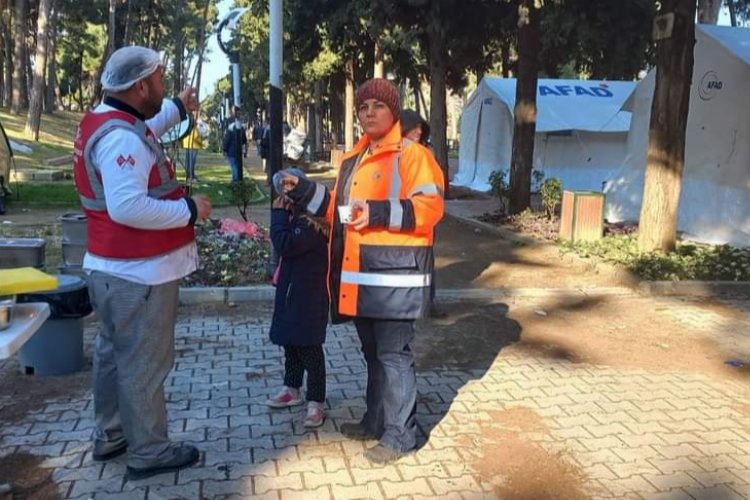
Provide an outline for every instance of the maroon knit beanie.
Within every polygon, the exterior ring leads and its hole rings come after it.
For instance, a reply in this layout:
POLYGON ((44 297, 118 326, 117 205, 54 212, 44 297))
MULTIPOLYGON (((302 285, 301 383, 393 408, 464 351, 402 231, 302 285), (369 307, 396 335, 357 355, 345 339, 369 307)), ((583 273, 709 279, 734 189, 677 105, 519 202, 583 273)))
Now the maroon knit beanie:
POLYGON ((361 103, 369 99, 376 99, 386 104, 392 113, 397 122, 400 116, 400 107, 399 94, 396 86, 387 79, 379 78, 373 78, 366 81, 358 87, 355 97, 355 105, 358 110, 361 103))

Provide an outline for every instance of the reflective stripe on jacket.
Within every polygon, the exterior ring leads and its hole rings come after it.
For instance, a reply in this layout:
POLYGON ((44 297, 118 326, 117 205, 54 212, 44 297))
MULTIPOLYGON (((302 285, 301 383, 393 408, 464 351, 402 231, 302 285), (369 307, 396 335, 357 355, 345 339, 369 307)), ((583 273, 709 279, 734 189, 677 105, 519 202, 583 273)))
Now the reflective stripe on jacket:
POLYGON ((353 316, 384 319, 418 319, 428 313, 433 257, 433 230, 443 215, 443 175, 432 154, 419 144, 401 140, 400 126, 397 122, 380 145, 370 154, 366 154, 370 142, 366 136, 344 157, 334 191, 329 193, 323 185, 302 181, 290 196, 317 215, 324 215, 332 225, 329 243, 329 291, 334 322, 353 316), (359 232, 341 223, 335 206, 349 204, 354 199, 367 200, 370 211, 370 226, 359 232))
POLYGON ((123 111, 113 110, 100 113, 88 112, 81 121, 74 145, 74 179, 83 209, 87 216, 88 251, 96 256, 118 259, 143 259, 162 255, 193 242, 195 237, 193 226, 154 231, 136 228, 117 223, 111 219, 108 213, 100 172, 91 159, 92 150, 98 141, 108 133, 117 128, 127 129, 138 135, 155 155, 157 159, 151 168, 148 184, 148 196, 156 199, 175 200, 185 197, 185 192, 177 181, 173 167, 153 133, 144 122, 123 111))

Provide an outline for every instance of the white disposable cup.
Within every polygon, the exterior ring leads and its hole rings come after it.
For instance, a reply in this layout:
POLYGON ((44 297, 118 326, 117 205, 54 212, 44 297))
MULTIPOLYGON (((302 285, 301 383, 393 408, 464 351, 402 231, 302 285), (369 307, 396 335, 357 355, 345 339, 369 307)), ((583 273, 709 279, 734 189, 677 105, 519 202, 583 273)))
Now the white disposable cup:
POLYGON ((341 222, 345 224, 352 222, 352 207, 348 205, 341 205, 337 207, 339 216, 341 222))

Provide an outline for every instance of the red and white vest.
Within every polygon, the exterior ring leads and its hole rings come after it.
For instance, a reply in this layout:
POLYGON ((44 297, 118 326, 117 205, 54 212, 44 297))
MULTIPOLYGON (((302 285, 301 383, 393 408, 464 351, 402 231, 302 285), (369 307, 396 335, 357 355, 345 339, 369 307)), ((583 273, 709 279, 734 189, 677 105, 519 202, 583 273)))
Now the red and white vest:
POLYGON ((92 147, 104 136, 115 129, 132 130, 156 156, 156 161, 151 167, 148 184, 148 196, 155 199, 176 200, 185 197, 185 191, 177 182, 173 166, 153 133, 144 122, 129 114, 118 110, 99 113, 88 112, 81 121, 74 145, 74 180, 84 211, 88 218, 88 252, 99 257, 117 259, 147 259, 168 253, 195 241, 194 226, 160 230, 140 229, 120 224, 112 220, 107 211, 100 170, 91 160, 92 147))

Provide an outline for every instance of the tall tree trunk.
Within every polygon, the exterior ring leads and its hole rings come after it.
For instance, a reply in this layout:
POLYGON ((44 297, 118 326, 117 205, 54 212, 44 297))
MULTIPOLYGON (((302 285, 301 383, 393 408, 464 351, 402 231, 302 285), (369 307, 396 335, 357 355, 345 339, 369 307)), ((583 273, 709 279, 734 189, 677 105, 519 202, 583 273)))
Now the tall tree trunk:
POLYGON ((49 20, 52 0, 40 0, 38 17, 37 22, 37 43, 31 96, 28 114, 25 129, 25 134, 28 138, 38 141, 42 110, 45 92, 45 72, 47 68, 48 30, 49 20))
POLYGON ((6 0, 0 0, 0 105, 2 105, 3 97, 5 95, 6 81, 3 70, 4 66, 9 62, 5 56, 5 52, 3 49, 5 45, 6 34, 5 25, 5 18, 6 0))
POLYGON ((174 81, 173 90, 175 95, 181 91, 183 87, 183 83, 182 79, 183 71, 184 51, 185 37, 181 33, 183 26, 178 21, 174 27, 177 34, 174 46, 173 75, 173 83, 174 81))
POLYGON ((57 69, 56 49, 57 45, 57 31, 60 6, 60 2, 55 0, 50 18, 50 22, 48 46, 47 52, 48 56, 47 80, 44 104, 44 112, 49 114, 54 112, 56 108, 56 97, 58 93, 58 84, 56 75, 57 69))
POLYGON ((728 7, 730 18, 730 23, 732 27, 736 27, 738 25, 737 23, 737 19, 735 1, 733 0, 726 0, 727 5, 728 7))
POLYGON ((28 0, 15 0, 14 33, 14 45, 12 88, 12 94, 10 112, 15 115, 19 114, 23 101, 23 91, 26 65, 25 60, 26 15, 27 15, 28 0))
POLYGON ((78 107, 78 111, 84 111, 83 94, 83 88, 86 75, 84 74, 83 65, 83 49, 80 49, 78 61, 78 71, 79 75, 77 92, 78 96, 77 101, 78 107))
POLYGON ((514 112, 514 125, 510 177, 510 192, 508 209, 511 214, 517 214, 530 207, 531 175, 533 167, 534 143, 536 128, 537 108, 536 104, 539 63, 538 55, 540 47, 539 17, 541 6, 536 4, 536 0, 519 0, 518 61, 518 76, 516 84, 516 102, 514 112))
MULTIPOLYGON (((91 83, 91 93, 88 105, 90 107, 94 107, 94 105, 102 99, 103 93, 101 82, 101 76, 110 54, 109 47, 108 44, 103 52, 101 61, 95 73, 91 75, 92 80, 91 83)), ((82 80, 84 77, 82 73, 82 80)))
POLYGON ((417 96, 421 104, 421 108, 425 113, 423 117, 429 122, 430 116, 429 110, 427 106, 422 88, 421 79, 418 83, 417 92, 417 96))
MULTIPOLYGON (((35 51, 35 46, 31 47, 27 44, 24 49, 25 67, 22 92, 22 108, 28 108, 32 84, 33 72, 33 68, 31 62, 31 53, 35 51)), ((28 23, 28 16, 27 21, 28 23)))
POLYGON ((344 101, 337 97, 345 93, 345 80, 336 75, 336 78, 331 78, 331 86, 334 90, 330 95, 334 96, 330 101, 330 111, 331 131, 332 135, 331 139, 332 143, 332 148, 337 147, 344 142, 343 121, 344 123, 343 108, 344 101))
POLYGON ((672 32, 657 42, 656 69, 656 80, 650 120, 649 143, 638 238, 639 250, 672 252, 676 244, 677 222, 684 164, 685 136, 689 108, 690 90, 694 64, 695 24, 696 5, 694 0, 662 0, 661 14, 674 17, 672 32))
POLYGON ((415 102, 415 110, 421 117, 421 104, 420 99, 419 82, 418 78, 413 81, 413 90, 412 88, 413 95, 415 102))
POLYGON ((717 24, 722 2, 722 0, 698 0, 698 22, 702 24, 717 24))
POLYGON ((351 57, 346 61, 345 68, 345 93, 344 116, 344 121, 345 151, 352 150, 354 143, 354 110, 355 106, 354 97, 354 61, 351 57))
POLYGON ((428 55, 428 59, 430 75, 430 137, 435 158, 443 171, 444 179, 444 194, 447 199, 449 195, 449 174, 448 153, 446 135, 447 119, 446 96, 446 79, 447 69, 446 62, 448 58, 445 34, 443 27, 444 20, 440 2, 431 2, 429 9, 429 15, 432 21, 427 23, 428 55))
POLYGON ((13 79, 14 66, 13 65, 13 53, 14 49, 13 44, 12 27, 12 20, 10 4, 8 4, 7 16, 4 13, 3 31, 4 41, 3 46, 3 50, 5 62, 4 71, 4 78, 5 84, 2 98, 4 107, 10 107, 12 99, 13 79))
POLYGON ((108 9, 108 42, 107 51, 110 53, 114 52, 115 48, 116 26, 116 10, 117 0, 109 0, 108 9))
POLYGON ((314 84, 314 105, 313 112, 315 133, 313 138, 314 140, 314 150, 317 152, 323 152, 323 107, 322 98, 323 94, 322 89, 322 82, 316 81, 314 84))
MULTIPOLYGON (((502 78, 509 78, 511 69, 510 56, 510 40, 504 39, 500 45, 501 72, 502 78)), ((481 81, 477 77, 477 82, 481 81)))
POLYGON ((374 51, 375 49, 374 74, 373 72, 375 78, 385 78, 384 63, 384 56, 381 43, 376 38, 374 51))
POLYGON ((133 33, 133 18, 135 17, 133 13, 133 8, 134 0, 126 0, 127 6, 125 22, 125 26, 124 30, 123 37, 124 44, 128 45, 132 43, 133 33))
MULTIPOLYGON (((196 81, 190 83, 200 92, 202 73, 202 68, 204 57, 206 44, 205 41, 205 30, 206 26, 210 0, 206 0, 206 1, 203 13, 198 44, 198 48, 199 52, 198 57, 196 71, 196 81)), ((199 102, 200 104, 200 94, 198 94, 199 102)))

